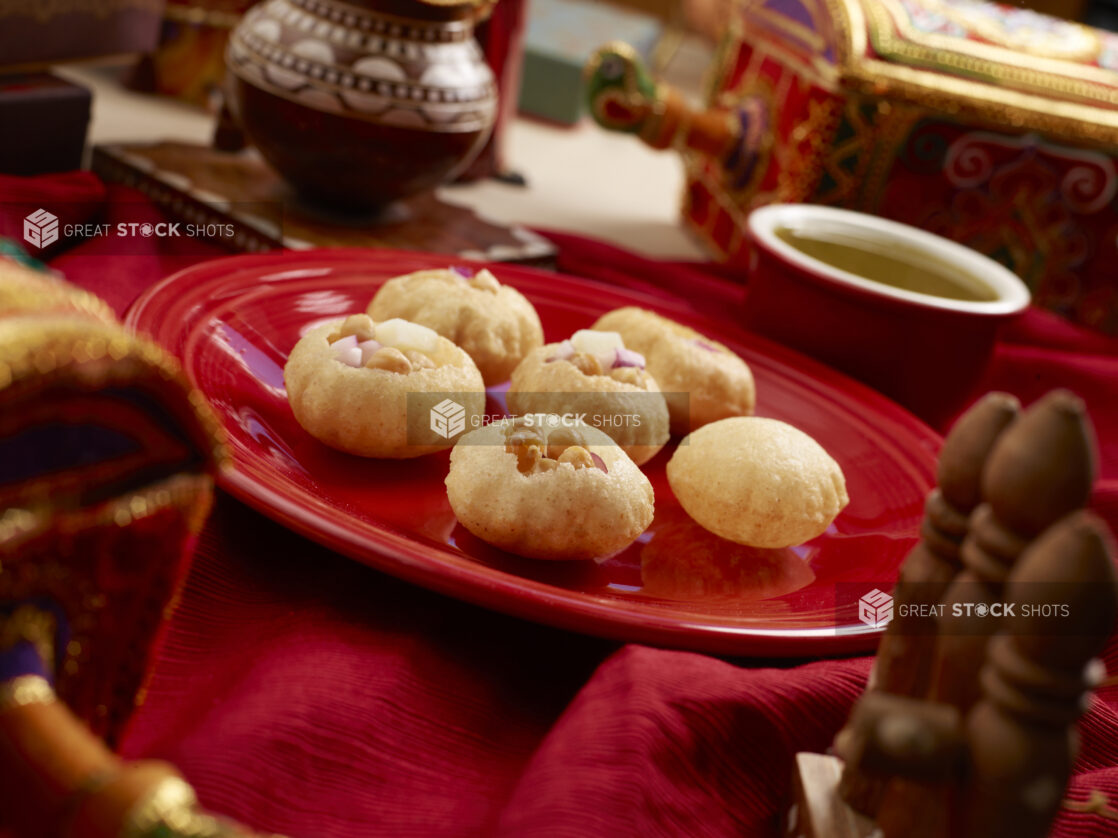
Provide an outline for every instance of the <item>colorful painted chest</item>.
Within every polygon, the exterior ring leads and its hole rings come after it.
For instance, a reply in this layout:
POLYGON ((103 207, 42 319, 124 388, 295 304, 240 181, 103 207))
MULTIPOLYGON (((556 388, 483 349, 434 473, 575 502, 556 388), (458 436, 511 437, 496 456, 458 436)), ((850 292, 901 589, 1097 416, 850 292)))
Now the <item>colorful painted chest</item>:
POLYGON ((673 106, 675 95, 654 84, 643 91, 648 106, 637 123, 625 125, 624 104, 637 105, 636 96, 610 98, 599 67, 591 67, 591 110, 603 125, 637 133, 654 145, 675 146, 684 152, 688 182, 682 211, 687 222, 722 259, 745 261, 744 218, 753 207, 774 202, 816 202, 873 213, 928 229, 968 245, 1004 263, 1026 280, 1038 303, 1105 332, 1118 332, 1118 287, 1113 266, 1118 263, 1118 36, 1029 11, 975 0, 764 0, 738 4, 712 73, 706 113, 673 106))

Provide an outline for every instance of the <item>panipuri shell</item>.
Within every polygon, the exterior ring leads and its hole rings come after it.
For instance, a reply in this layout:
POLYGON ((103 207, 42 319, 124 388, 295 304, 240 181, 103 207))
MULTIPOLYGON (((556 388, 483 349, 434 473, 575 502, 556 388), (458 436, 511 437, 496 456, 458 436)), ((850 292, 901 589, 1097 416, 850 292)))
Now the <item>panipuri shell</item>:
POLYGON ((478 538, 507 551, 534 558, 558 560, 598 558, 616 553, 631 544, 651 523, 654 513, 654 493, 650 481, 623 451, 607 436, 593 427, 579 427, 589 451, 600 456, 608 472, 595 467, 577 468, 564 462, 549 470, 526 474, 517 469, 517 456, 505 449, 506 422, 489 425, 463 436, 451 453, 449 473, 445 481, 450 504, 461 524, 478 538))
POLYGON ((521 415, 532 413, 551 414, 587 414, 589 421, 620 445, 637 466, 647 462, 661 450, 670 437, 668 409, 655 379, 648 375, 648 390, 613 379, 608 375, 586 375, 567 360, 547 361, 559 351, 559 344, 548 344, 530 353, 513 373, 506 402, 511 413, 521 415), (639 417, 640 424, 636 425, 631 417, 639 417))
MULTIPOLYGON (((366 457, 400 459, 416 457, 451 447, 454 438, 430 444, 408 444, 408 393, 449 395, 465 408, 467 422, 484 414, 485 392, 481 375, 468 355, 445 338, 440 337, 436 351, 430 355, 440 366, 404 374, 377 369, 356 368, 337 361, 327 337, 340 327, 345 317, 310 330, 293 348, 284 369, 284 378, 289 402, 299 424, 320 441, 339 450, 366 457)), ((412 401, 413 438, 438 439, 429 432, 429 416, 412 401)))
POLYGON ((654 376, 665 396, 671 418, 671 431, 683 434, 720 419, 752 415, 756 398, 754 377, 747 364, 730 349, 692 329, 653 312, 635 307, 625 307, 606 313, 591 327, 598 330, 619 332, 627 346, 645 356, 648 371, 654 376), (707 344, 711 349, 704 348, 698 341, 707 344))
POLYGON ((669 484, 684 510, 704 528, 731 541, 756 547, 779 548, 801 544, 823 533, 849 501, 841 467, 813 438, 790 425, 774 419, 755 417, 736 417, 708 424, 689 435, 677 448, 666 468, 669 484))
POLYGON ((514 369, 529 352, 543 344, 543 331, 539 316, 530 302, 515 288, 502 283, 496 293, 474 287, 453 271, 440 269, 420 271, 391 279, 379 289, 368 307, 368 313, 377 321, 398 317, 430 328, 454 343, 471 356, 481 373, 486 384, 491 385, 507 380, 514 369))

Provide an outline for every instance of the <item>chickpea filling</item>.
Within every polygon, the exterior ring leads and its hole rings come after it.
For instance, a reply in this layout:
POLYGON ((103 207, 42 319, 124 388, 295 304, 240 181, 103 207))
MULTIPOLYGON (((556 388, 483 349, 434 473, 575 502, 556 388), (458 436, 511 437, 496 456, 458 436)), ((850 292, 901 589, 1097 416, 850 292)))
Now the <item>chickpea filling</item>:
POLYGON ((416 349, 387 346, 376 339, 377 325, 367 314, 355 314, 346 318, 338 329, 328 335, 327 341, 335 350, 335 358, 341 363, 357 368, 375 369, 405 375, 417 370, 433 369, 439 366, 430 356, 416 349))
POLYGON ((545 437, 542 429, 514 424, 506 435, 505 451, 517 455, 517 469, 523 474, 543 473, 554 470, 565 464, 577 469, 588 468, 597 468, 608 474, 608 469, 600 456, 591 452, 582 434, 575 428, 557 428, 545 437))

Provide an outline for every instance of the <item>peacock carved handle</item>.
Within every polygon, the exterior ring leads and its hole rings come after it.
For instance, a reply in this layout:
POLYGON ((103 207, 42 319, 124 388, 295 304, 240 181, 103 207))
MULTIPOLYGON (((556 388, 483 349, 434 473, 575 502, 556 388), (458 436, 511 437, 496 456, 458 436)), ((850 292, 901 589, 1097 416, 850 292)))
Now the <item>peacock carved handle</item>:
POLYGON ((679 91, 668 85, 654 81, 633 47, 623 42, 612 42, 599 48, 590 58, 584 68, 586 102, 592 118, 604 129, 635 135, 652 148, 698 153, 718 161, 724 170, 728 188, 739 191, 749 186, 771 142, 769 104, 759 96, 746 97, 731 108, 717 107, 699 110, 691 106, 679 91))

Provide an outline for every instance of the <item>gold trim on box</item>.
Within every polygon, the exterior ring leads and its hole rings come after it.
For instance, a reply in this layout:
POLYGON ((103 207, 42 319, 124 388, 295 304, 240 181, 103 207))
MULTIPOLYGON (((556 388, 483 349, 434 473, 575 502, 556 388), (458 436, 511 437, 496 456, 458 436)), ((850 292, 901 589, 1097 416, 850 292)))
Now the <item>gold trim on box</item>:
MULTIPOLYGON (((874 16, 871 27, 871 37, 885 36, 897 41, 896 46, 903 50, 907 46, 925 46, 952 53, 969 54, 1002 65, 1012 66, 1020 61, 1021 53, 1042 61, 1029 61, 1030 67, 1042 67, 1042 71, 1076 76, 1083 69, 1094 69, 1110 75, 1108 86, 1114 86, 1113 73, 1079 62, 1096 57, 1101 49, 1101 42, 1097 33, 1088 27, 1068 21, 1059 21, 1060 25, 1078 31, 1086 39, 1083 48, 1075 51, 1059 50, 1053 45, 1046 48, 1035 48, 1023 43, 1017 44, 1008 42, 993 26, 980 27, 981 22, 967 17, 948 5, 939 2, 934 8, 957 25, 983 38, 990 43, 922 30, 912 25, 912 18, 897 0, 876 0, 871 10, 874 16), (901 37, 895 36, 889 22, 894 24, 901 37), (872 31, 880 26, 881 32, 872 31), (887 11, 888 17, 879 14, 887 11)), ((1056 38, 1056 43, 1063 43, 1062 39, 1056 38)))
MULTIPOLYGON (((1118 115, 1109 109, 1118 107, 1118 74, 1105 69, 1031 54, 1027 66, 1021 66, 1020 54, 1003 47, 915 31, 907 22, 907 13, 892 0, 872 0, 864 8, 862 0, 822 0, 834 29, 835 71, 841 86, 850 86, 867 95, 899 95, 917 104, 935 106, 948 114, 971 108, 985 121, 999 122, 1023 130, 1040 130, 1068 139, 1107 144, 1118 143, 1118 115), (870 37, 877 52, 907 60, 911 65, 866 57, 870 37), (957 73, 967 77, 954 78, 947 73, 957 73)), ((796 25, 768 8, 756 8, 747 13, 764 29, 799 37, 796 25)), ((769 40, 767 53, 790 66, 803 66, 803 59, 794 59, 786 50, 776 51, 769 40)))
MULTIPOLYGON (((828 83, 831 70, 822 60, 805 79, 819 83, 828 91, 844 88, 874 98, 898 98, 949 115, 965 113, 968 120, 993 125, 1004 125, 1020 131, 1038 131, 1059 139, 1105 145, 1118 144, 1118 111, 1096 104, 1071 101, 1059 94, 1074 93, 1077 98, 1090 99, 1093 88, 1086 82, 1074 83, 1037 72, 1029 80, 1039 92, 1015 90, 991 83, 867 57, 867 21, 861 0, 823 0, 835 30, 835 82, 828 83)), ((958 70, 997 81, 1008 78, 1006 65, 991 62, 980 49, 974 56, 958 55, 958 70)), ((757 39, 749 45, 791 68, 804 70, 803 59, 775 46, 773 39, 757 39)), ((729 50, 717 74, 725 80, 733 53, 729 50)), ((871 0, 871 12, 879 17, 885 12, 871 0)), ((1099 75, 1108 72, 1099 68, 1084 68, 1099 75)), ((935 52, 936 59, 943 65, 944 52, 935 52)), ((749 14, 744 3, 741 12, 756 18, 756 10, 749 14)), ((1118 91, 1114 91, 1114 102, 1118 106, 1118 91)), ((1012 67, 1018 74, 1029 71, 1012 67)), ((912 50, 924 48, 909 44, 912 50)))
POLYGON ((163 10, 163 0, 8 0, 0 10, 0 19, 19 17, 29 17, 43 24, 57 17, 74 14, 88 14, 103 19, 122 12, 139 11, 157 14, 163 10))
POLYGON ((835 29, 835 52, 840 73, 844 73, 863 60, 868 50, 867 24, 861 0, 824 0, 835 29))
POLYGON ((863 93, 874 96, 896 96, 910 102, 923 105, 946 114, 956 114, 966 110, 971 120, 988 124, 1010 126, 1022 132, 1032 130, 1065 139, 1108 145, 1118 144, 1118 112, 1098 107, 1057 100, 1048 97, 995 87, 991 85, 897 65, 877 60, 870 60, 848 73, 847 84, 863 93))
POLYGON ((899 57, 909 64, 993 79, 996 83, 1012 85, 1063 98, 1075 98, 1112 107, 1118 106, 1118 74, 1103 68, 1047 57, 1040 54, 1030 54, 1026 65, 1017 51, 1005 47, 917 31, 910 26, 904 9, 891 0, 874 0, 869 9, 871 20, 870 35, 878 52, 889 58, 899 57), (894 32, 893 22, 900 36, 894 32))

